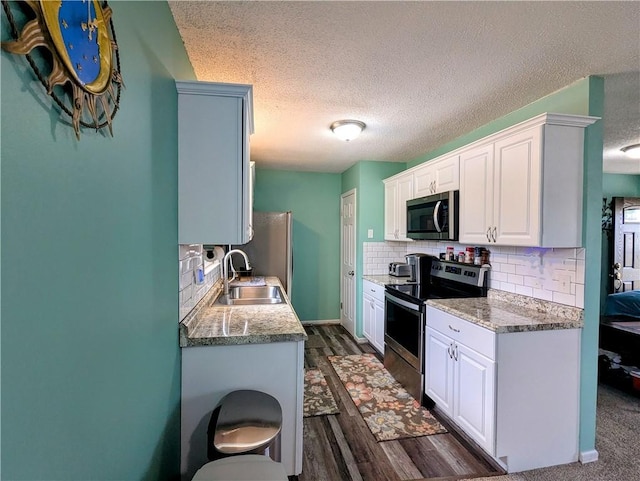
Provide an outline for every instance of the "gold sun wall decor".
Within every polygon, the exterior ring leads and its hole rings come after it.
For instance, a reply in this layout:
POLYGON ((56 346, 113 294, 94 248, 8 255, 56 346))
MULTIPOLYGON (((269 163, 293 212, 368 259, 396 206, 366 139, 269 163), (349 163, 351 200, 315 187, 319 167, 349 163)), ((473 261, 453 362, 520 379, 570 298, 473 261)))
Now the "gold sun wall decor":
POLYGON ((121 90, 123 86, 118 47, 113 26, 112 11, 106 1, 92 0, 49 0, 12 2, 1 0, 15 41, 2 42, 2 48, 11 53, 25 55, 34 72, 59 107, 71 117, 71 122, 79 141, 81 126, 99 130, 106 126, 113 137, 112 121, 119 107, 121 90), (20 32, 16 17, 25 18, 20 32), (36 47, 42 47, 49 51, 49 56, 36 47), (48 75, 42 72, 48 69, 48 75))

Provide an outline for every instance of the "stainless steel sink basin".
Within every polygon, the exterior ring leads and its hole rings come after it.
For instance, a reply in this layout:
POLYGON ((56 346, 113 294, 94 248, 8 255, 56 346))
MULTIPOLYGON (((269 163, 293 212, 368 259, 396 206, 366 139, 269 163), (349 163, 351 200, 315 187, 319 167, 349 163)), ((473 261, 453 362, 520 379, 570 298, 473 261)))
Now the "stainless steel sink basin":
POLYGON ((250 305, 273 304, 278 304, 284 302, 279 286, 238 286, 229 288, 229 296, 221 295, 216 302, 219 304, 232 305, 250 305))

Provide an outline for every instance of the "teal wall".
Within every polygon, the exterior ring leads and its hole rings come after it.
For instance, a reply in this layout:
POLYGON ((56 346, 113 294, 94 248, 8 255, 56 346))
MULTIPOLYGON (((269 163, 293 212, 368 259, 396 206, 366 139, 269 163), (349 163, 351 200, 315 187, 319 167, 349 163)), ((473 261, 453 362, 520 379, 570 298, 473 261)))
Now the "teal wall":
POLYGON ((356 188, 356 285, 356 317, 355 322, 356 336, 363 337, 362 330, 362 285, 363 263, 363 242, 379 242, 384 241, 384 185, 382 180, 392 176, 406 168, 406 164, 400 163, 365 161, 360 161, 342 174, 342 194, 356 188), (369 229, 373 229, 374 237, 369 240, 367 236, 369 229))
MULTIPOLYGON (((607 202, 610 202, 612 197, 640 197, 640 175, 610 174, 605 173, 603 176, 603 197, 607 198, 607 202)), ((602 238, 602 257, 601 280, 601 298, 600 309, 602 314, 604 311, 604 304, 606 297, 609 293, 610 283, 609 275, 611 266, 613 262, 612 253, 613 238, 603 231, 602 238)))
POLYGON ((293 279, 292 302, 298 316, 302 321, 333 320, 340 318, 340 194, 341 183, 339 174, 285 171, 257 168, 254 195, 254 210, 259 211, 293 211, 293 262, 294 270, 293 279))
MULTIPOLYGON (((2 479, 20 480, 49 479, 79 480, 94 479, 141 480, 174 479, 179 472, 180 353, 178 343, 177 210, 177 97, 174 80, 196 78, 166 2, 111 2, 126 89, 122 91, 121 107, 114 120, 114 137, 86 130, 77 142, 72 128, 58 120, 58 114, 22 57, 1 52, 1 86, 2 302, 1 361, 2 369, 2 479)), ((2 40, 9 40, 6 19, 2 13, 2 40)))
POLYGON ((640 197, 640 175, 614 174, 609 174, 605 173, 603 176, 603 196, 608 198, 615 197, 640 197))

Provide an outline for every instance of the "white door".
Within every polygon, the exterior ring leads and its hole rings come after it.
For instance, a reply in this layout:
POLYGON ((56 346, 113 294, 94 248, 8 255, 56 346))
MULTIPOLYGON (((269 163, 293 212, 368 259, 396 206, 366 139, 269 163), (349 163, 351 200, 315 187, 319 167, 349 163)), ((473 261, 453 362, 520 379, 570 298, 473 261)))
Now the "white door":
POLYGON ((356 190, 354 189, 341 196, 341 323, 355 338, 355 322, 356 310, 355 306, 356 290, 355 274, 356 262, 355 258, 356 250, 356 233, 355 229, 356 225, 356 190))

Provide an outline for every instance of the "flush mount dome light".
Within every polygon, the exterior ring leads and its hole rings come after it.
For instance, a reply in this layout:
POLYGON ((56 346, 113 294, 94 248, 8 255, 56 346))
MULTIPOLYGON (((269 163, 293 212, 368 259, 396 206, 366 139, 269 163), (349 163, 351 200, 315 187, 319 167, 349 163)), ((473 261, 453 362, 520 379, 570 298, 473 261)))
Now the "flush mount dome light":
POLYGON ((366 126, 363 122, 355 120, 340 120, 332 123, 330 127, 333 132, 342 140, 349 141, 356 138, 362 131, 366 126))
POLYGON ((625 153, 628 156, 634 159, 640 159, 640 144, 634 144, 622 148, 621 151, 625 153))

